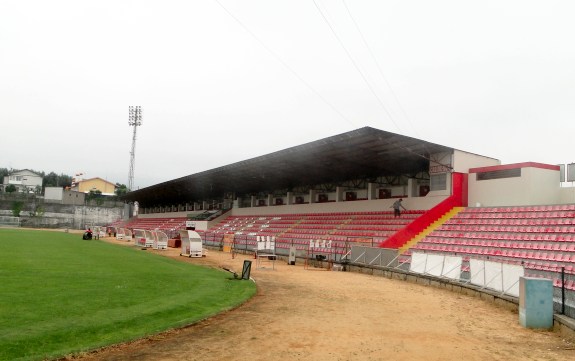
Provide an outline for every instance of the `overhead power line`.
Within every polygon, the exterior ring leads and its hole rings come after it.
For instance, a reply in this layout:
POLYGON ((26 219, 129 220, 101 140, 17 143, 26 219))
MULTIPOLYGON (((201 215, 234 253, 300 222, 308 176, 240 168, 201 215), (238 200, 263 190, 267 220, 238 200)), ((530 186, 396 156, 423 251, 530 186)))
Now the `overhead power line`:
POLYGON ((315 0, 312 0, 315 6, 324 21, 328 26, 338 42, 343 49, 346 54, 355 68, 358 72, 367 86, 389 118, 398 130, 402 130, 395 121, 393 117, 389 111, 375 91, 370 83, 355 61, 346 47, 340 38, 331 24, 327 19, 325 15, 315 0))
POLYGON ((356 29, 360 35, 363 43, 367 49, 375 64, 379 72, 385 83, 389 89, 402 113, 418 137, 419 137, 417 130, 413 125, 411 121, 406 112, 402 106, 398 98, 383 72, 377 58, 368 43, 355 19, 352 15, 349 9, 345 0, 342 1, 346 10, 356 29))
MULTIPOLYGON (((278 61, 310 90, 315 94, 327 105, 343 119, 354 126, 353 122, 342 113, 332 104, 326 99, 306 81, 280 57, 271 49, 252 31, 238 18, 225 7, 219 0, 215 0, 216 3, 265 49, 278 61)), ((361 75, 371 91, 396 127, 400 129, 387 109, 377 95, 345 47, 317 5, 314 0, 316 7, 338 40, 355 67, 361 75)), ((415 154, 425 159, 430 160, 430 158, 422 154, 418 154, 406 147, 403 147, 407 152, 415 154)))
POLYGON ((227 9, 219 0, 214 1, 231 17, 263 47, 278 61, 301 82, 335 112, 343 119, 351 125, 355 127, 356 125, 347 117, 341 112, 331 103, 324 97, 291 67, 278 55, 271 49, 252 31, 238 18, 227 9))

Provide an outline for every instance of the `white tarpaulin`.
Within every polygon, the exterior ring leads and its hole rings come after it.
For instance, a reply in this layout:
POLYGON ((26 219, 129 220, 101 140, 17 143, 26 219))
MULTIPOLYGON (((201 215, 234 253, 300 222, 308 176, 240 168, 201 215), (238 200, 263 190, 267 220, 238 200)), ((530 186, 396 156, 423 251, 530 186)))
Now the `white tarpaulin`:
POLYGON ((462 257, 458 256, 452 256, 446 255, 444 261, 442 276, 452 279, 460 280, 461 275, 462 257))
POLYGON ((519 279, 524 276, 524 268, 519 265, 502 264, 503 278, 503 291, 507 294, 512 295, 519 298, 519 279))
POLYGON ((483 287, 485 285, 484 260, 471 259, 469 260, 470 270, 470 283, 474 284, 475 285, 483 287))
POLYGON ((485 261, 485 287, 487 287, 501 292, 503 291, 502 272, 502 264, 500 263, 489 261, 485 261))
POLYGON ((433 254, 427 254, 427 260, 425 269, 425 273, 431 275, 438 277, 441 276, 443 269, 443 265, 444 257, 443 255, 433 254))
POLYGON ((478 286, 488 288, 514 296, 519 298, 519 278, 524 276, 524 267, 517 265, 504 264, 496 262, 470 259, 470 282, 478 286))
MULTIPOLYGON (((470 283, 481 287, 485 287, 517 297, 519 296, 519 278, 524 276, 524 268, 521 266, 474 259, 469 259, 470 273, 470 283)), ((420 253, 414 252, 411 257, 410 271, 416 273, 432 275, 438 277, 442 276, 448 278, 458 280, 461 278, 462 257, 420 253)))
POLYGON ((417 253, 413 252, 411 257, 410 270, 411 272, 420 273, 422 273, 421 274, 425 272, 425 267, 426 263, 427 255, 423 253, 417 253))

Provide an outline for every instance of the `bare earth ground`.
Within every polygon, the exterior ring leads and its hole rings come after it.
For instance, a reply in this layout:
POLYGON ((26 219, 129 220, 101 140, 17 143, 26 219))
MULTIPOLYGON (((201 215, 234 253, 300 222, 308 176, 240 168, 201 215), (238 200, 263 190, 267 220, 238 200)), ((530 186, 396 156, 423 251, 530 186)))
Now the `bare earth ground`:
MULTIPOLYGON (((254 259, 251 274, 257 283, 258 293, 254 298, 238 308, 191 326, 133 342, 74 357, 83 360, 284 360, 562 360, 575 360, 575 346, 554 332, 527 330, 519 325, 518 314, 473 297, 452 293, 445 290, 370 275, 314 269, 304 269, 303 265, 290 266, 279 260, 275 262, 275 270, 269 265, 258 269, 254 259)), ((191 259, 179 256, 179 248, 165 251, 151 251, 186 262, 229 268, 241 273, 243 260, 253 258, 239 255, 233 260, 230 254, 212 251, 204 259, 191 259)), ((126 245, 127 242, 109 241, 126 245)))

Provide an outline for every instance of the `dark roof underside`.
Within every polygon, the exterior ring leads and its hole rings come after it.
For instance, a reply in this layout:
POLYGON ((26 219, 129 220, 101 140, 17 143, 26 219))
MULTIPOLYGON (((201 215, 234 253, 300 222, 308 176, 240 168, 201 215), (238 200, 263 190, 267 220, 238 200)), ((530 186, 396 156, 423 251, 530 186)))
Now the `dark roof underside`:
POLYGON ((254 158, 165 182, 128 193, 123 199, 129 201, 138 201, 140 206, 167 205, 221 198, 227 193, 233 192, 238 195, 272 191, 328 183, 336 184, 347 180, 358 179, 371 179, 383 176, 415 175, 428 170, 430 154, 454 151, 451 148, 396 134, 368 127, 359 129, 254 158))

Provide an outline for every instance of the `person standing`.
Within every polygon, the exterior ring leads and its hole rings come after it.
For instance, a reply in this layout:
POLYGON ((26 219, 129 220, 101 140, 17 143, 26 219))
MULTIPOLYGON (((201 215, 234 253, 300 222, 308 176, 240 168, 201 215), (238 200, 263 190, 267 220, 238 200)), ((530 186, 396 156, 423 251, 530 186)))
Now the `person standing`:
POLYGON ((403 210, 407 210, 406 209, 402 204, 402 200, 400 197, 400 199, 394 202, 391 207, 394 209, 394 217, 400 217, 401 215, 401 208, 403 208, 403 210))

